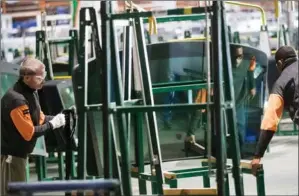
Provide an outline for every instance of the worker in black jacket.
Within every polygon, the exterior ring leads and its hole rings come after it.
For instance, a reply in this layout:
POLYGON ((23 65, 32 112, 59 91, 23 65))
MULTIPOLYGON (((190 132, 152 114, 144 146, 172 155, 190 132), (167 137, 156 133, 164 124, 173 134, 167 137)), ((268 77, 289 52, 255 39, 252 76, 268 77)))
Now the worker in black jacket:
POLYGON ((42 88, 45 79, 46 73, 44 64, 38 60, 33 58, 28 58, 22 62, 19 73, 20 75, 19 79, 12 88, 7 91, 1 100, 1 131, 1 191, 1 195, 5 195, 7 191, 7 182, 26 181, 26 170, 27 158, 34 148, 38 137, 45 135, 48 132, 63 126, 65 125, 65 119, 64 114, 59 114, 55 116, 47 116, 43 114, 39 104, 37 90, 42 88))
POLYGON ((264 109, 264 115, 263 119, 261 123, 261 130, 259 140, 256 149, 255 156, 251 162, 252 166, 252 171, 255 176, 256 172, 260 165, 261 160, 273 136, 277 130, 278 123, 283 113, 284 108, 288 111, 290 116, 294 123, 299 124, 299 107, 298 64, 298 58, 296 52, 292 47, 288 46, 281 46, 277 51, 275 55, 275 59, 277 68, 280 73, 279 77, 275 82, 268 99, 267 105, 264 109))

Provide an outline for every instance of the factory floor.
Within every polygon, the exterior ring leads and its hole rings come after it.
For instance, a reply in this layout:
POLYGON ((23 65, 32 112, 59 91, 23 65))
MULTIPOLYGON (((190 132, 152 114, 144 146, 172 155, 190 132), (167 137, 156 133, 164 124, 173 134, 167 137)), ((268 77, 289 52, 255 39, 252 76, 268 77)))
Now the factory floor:
MULTIPOLYGON (((266 154, 263 160, 264 167, 265 173, 265 179, 266 195, 274 196, 275 195, 299 195, 298 190, 298 136, 281 136, 279 137, 275 137, 271 143, 270 152, 266 154)), ((163 170, 167 170, 180 169, 200 166, 199 160, 187 160, 183 161, 178 161, 163 163, 163 170)), ((192 178, 182 179, 178 182, 178 188, 198 188, 202 187, 203 182, 201 177, 196 177, 192 178)), ((255 178, 251 175, 246 174, 244 177, 244 183, 245 195, 256 195, 256 183, 255 178)), ((134 195, 139 195, 138 185, 138 181, 132 178, 133 190, 134 195)), ((233 179, 230 174, 230 195, 235 195, 234 190, 233 179)), ((31 172, 31 181, 36 181, 36 177, 35 172, 31 172)), ((63 195, 63 193, 50 193, 48 194, 42 194, 45 195, 63 195)), ((211 186, 214 187, 216 186, 214 177, 211 181, 211 186)), ((148 184, 148 193, 146 194, 151 194, 151 187, 149 182, 148 184)), ((55 176, 58 174, 51 172, 48 176, 55 176)), ((54 170, 52 168, 50 171, 54 170)))

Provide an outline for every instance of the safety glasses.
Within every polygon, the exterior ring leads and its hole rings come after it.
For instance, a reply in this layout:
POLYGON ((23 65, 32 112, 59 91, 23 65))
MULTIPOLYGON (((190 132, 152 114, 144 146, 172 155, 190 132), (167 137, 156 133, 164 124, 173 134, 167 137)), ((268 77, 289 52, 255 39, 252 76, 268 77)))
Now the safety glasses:
POLYGON ((47 74, 46 70, 45 73, 44 71, 42 75, 37 74, 33 75, 34 77, 35 78, 39 81, 44 81, 47 75, 47 74))
POLYGON ((35 77, 38 77, 42 79, 45 79, 47 75, 47 72, 45 70, 41 75, 37 74, 36 73, 35 77))

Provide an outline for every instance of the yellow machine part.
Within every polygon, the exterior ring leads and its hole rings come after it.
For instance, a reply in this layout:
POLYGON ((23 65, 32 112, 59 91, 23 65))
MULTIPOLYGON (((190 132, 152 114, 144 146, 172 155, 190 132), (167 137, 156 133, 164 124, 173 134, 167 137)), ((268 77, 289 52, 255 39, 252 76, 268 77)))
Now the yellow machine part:
MULTIPOLYGON (((204 37, 196 37, 190 38, 176 39, 168 40, 168 42, 175 42, 190 41, 205 41, 206 39, 206 37, 202 36, 204 37)), ((210 36, 209 39, 210 41, 210 36)))
POLYGON ((54 76, 54 80, 61 80, 66 79, 70 79, 73 77, 69 76, 54 76))

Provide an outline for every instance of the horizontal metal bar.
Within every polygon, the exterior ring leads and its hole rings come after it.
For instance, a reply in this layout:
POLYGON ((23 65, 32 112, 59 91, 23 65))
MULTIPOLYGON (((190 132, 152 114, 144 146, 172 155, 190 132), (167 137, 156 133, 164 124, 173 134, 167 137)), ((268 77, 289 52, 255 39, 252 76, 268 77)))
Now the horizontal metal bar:
POLYGON ((37 192, 51 192, 62 191, 83 190, 105 190, 114 189, 118 187, 119 185, 119 181, 111 179, 112 180, 97 179, 99 180, 81 180, 59 181, 52 181, 46 182, 48 181, 40 182, 33 182, 27 183, 21 182, 17 183, 17 182, 8 184, 8 189, 12 192, 32 192, 30 193, 37 192))
POLYGON ((277 131, 275 135, 278 136, 297 136, 299 134, 298 131, 293 131, 289 130, 285 131, 281 130, 278 132, 277 131))
MULTIPOLYGON (((191 160, 203 159, 206 157, 202 156, 196 156, 192 157, 194 156, 190 157, 176 158, 174 158, 162 159, 163 164, 164 163, 176 161, 180 161, 191 160)), ((143 163, 145 164, 143 165, 149 165, 151 162, 147 160, 146 159, 143 163)), ((134 166, 136 166, 135 162, 133 165, 134 166)))
POLYGON ((151 181, 152 182, 156 182, 156 177, 151 175, 150 173, 141 173, 138 175, 140 180, 151 181))
MULTIPOLYGON (((100 111, 102 108, 103 104, 92 104, 90 105, 86 105, 85 107, 85 111, 100 111)), ((131 106, 136 104, 140 101, 142 100, 139 99, 136 99, 132 100, 128 100, 124 101, 124 106, 125 104, 124 108, 126 106, 131 106)), ((111 102, 110 104, 110 108, 114 108, 116 107, 116 103, 115 102, 111 102)))
MULTIPOLYGON (((180 91, 195 90, 205 88, 207 87, 207 84, 205 83, 203 84, 198 84, 186 85, 182 85, 167 87, 159 87, 153 88, 153 92, 154 94, 168 92, 176 91, 180 91)), ((211 87, 213 87, 213 84, 211 84, 211 87)))
MULTIPOLYGON (((163 17, 157 17, 156 19, 157 23, 173 22, 184 21, 196 21, 205 19, 205 14, 196 14, 192 15, 185 15, 179 16, 163 17)), ((143 21, 144 23, 148 23, 148 18, 144 18, 143 21)))
POLYGON ((199 167, 187 169, 173 170, 169 170, 168 172, 177 174, 180 173, 193 172, 207 170, 209 169, 208 166, 201 166, 203 167, 199 167))
MULTIPOLYGON (((114 111, 113 112, 132 113, 144 112, 148 112, 161 111, 166 109, 164 108, 168 108, 172 110, 195 110, 204 109, 207 107, 207 103, 202 103, 204 104, 165 104, 150 106, 130 106, 132 107, 126 106, 118 106, 114 108, 112 108, 110 109, 114 111)), ((213 103, 210 103, 210 106, 213 106, 213 103)))
MULTIPOLYGON (((193 156, 195 157, 191 156, 193 157, 188 157, 178 158, 164 159, 162 159, 162 161, 163 163, 177 161, 189 160, 202 159, 206 157, 202 156, 193 156)), ((146 162, 144 162, 145 164, 146 164, 146 162)), ((147 164, 151 164, 149 163, 147 163, 147 164)))
POLYGON ((64 180, 59 177, 49 177, 47 178, 43 178, 42 181, 51 181, 62 180, 64 180))
MULTIPOLYGON (((113 20, 126 19, 142 17, 161 16, 179 15, 198 14, 206 12, 204 7, 191 7, 189 8, 181 8, 166 10, 153 11, 139 12, 125 13, 115 14, 111 15, 111 19, 113 20)), ((211 7, 208 7, 208 11, 210 12, 212 11, 211 7)))
POLYGON ((61 44, 65 43, 65 44, 69 43, 72 39, 72 37, 64 37, 60 38, 50 38, 47 40, 49 44, 61 44))
POLYGON ((215 195, 219 195, 217 189, 215 188, 191 188, 193 189, 187 188, 164 188, 163 191, 163 195, 166 196, 190 195, 209 195, 213 196, 215 195), (183 195, 182 193, 183 191, 183 195))
POLYGON ((245 168, 241 168, 242 173, 247 174, 252 174, 252 169, 245 168))
POLYGON ((208 82, 205 80, 191 80, 193 81, 188 81, 172 82, 160 83, 156 83, 152 84, 153 89, 154 88, 159 87, 169 87, 179 85, 183 85, 198 84, 202 84, 208 82))
POLYGON ((188 178, 202 176, 206 175, 209 171, 208 169, 204 169, 206 170, 197 171, 193 171, 189 172, 179 173, 175 174, 177 179, 188 178))

